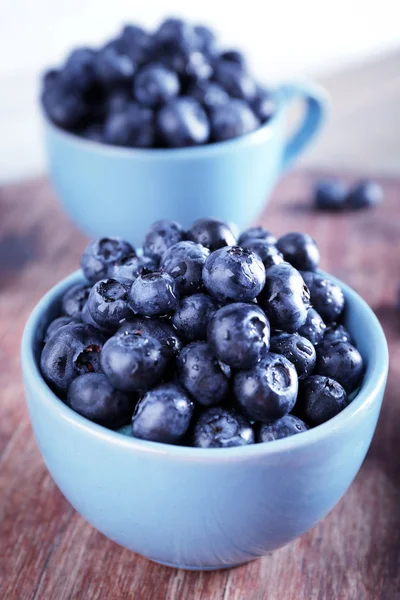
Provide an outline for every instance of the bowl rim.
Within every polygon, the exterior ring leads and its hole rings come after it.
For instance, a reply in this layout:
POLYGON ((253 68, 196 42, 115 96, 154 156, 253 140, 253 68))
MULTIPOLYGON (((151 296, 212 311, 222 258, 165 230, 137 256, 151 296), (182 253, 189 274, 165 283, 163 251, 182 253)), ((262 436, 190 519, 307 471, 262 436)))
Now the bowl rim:
POLYGON ((23 332, 21 347, 21 362, 24 379, 25 394, 38 394, 41 402, 71 425, 85 431, 89 435, 109 443, 124 447, 128 450, 155 454, 166 457, 200 461, 231 460, 268 456, 287 452, 313 445, 323 439, 334 435, 337 431, 355 424, 379 397, 381 389, 385 386, 389 363, 389 357, 387 343, 383 330, 375 314, 365 301, 351 288, 336 278, 329 274, 330 278, 341 287, 346 299, 355 304, 369 324, 374 342, 364 349, 368 354, 368 364, 360 390, 352 402, 339 414, 325 423, 296 435, 266 443, 258 443, 246 446, 206 449, 175 445, 143 440, 125 435, 92 422, 69 408, 50 388, 44 380, 34 354, 34 347, 37 328, 45 320, 47 312, 71 285, 85 281, 82 271, 77 270, 52 287, 39 301, 31 312, 23 332))

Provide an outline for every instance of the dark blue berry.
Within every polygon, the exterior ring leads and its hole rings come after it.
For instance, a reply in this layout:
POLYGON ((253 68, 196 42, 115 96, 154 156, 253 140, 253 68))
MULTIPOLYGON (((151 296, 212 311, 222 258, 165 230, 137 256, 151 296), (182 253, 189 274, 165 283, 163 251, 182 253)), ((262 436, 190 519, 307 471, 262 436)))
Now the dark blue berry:
POLYGON ((154 115, 151 109, 142 107, 132 101, 124 110, 110 113, 104 125, 104 131, 105 141, 110 144, 121 146, 134 147, 142 147, 146 148, 154 145, 156 136, 154 115))
POLYGON ((198 82, 205 81, 212 75, 213 70, 208 60, 205 55, 198 51, 184 51, 182 49, 164 54, 161 59, 167 66, 179 74, 182 85, 182 88, 185 92, 198 82))
POLYGON ((112 264, 108 269, 108 276, 115 279, 135 280, 145 267, 147 272, 156 270, 158 266, 158 261, 146 256, 137 256, 136 254, 132 254, 126 256, 112 264))
POLYGON ((326 330, 326 326, 322 318, 316 310, 312 308, 309 308, 306 320, 304 324, 298 329, 298 333, 302 336, 309 340, 314 346, 318 344, 323 340, 326 330))
POLYGON ((302 420, 295 416, 289 414, 277 420, 269 423, 262 423, 256 432, 257 438, 257 442, 263 443, 285 438, 308 430, 309 428, 302 420))
POLYGON ((199 38, 194 28, 188 23, 181 19, 173 18, 169 18, 162 22, 155 34, 155 38, 158 44, 163 48, 181 48, 185 50, 190 49, 195 49, 199 47, 199 38))
POLYGON ((125 83, 130 82, 135 72, 136 66, 131 57, 124 53, 119 53, 115 47, 106 46, 106 47, 99 51, 95 59, 95 71, 97 79, 101 84, 107 88, 113 88, 124 85, 125 83))
POLYGON ((130 93, 124 88, 117 88, 109 93, 106 100, 106 113, 110 114, 118 112, 123 112, 129 105, 132 101, 132 97, 130 93))
POLYGON ((236 244, 236 239, 229 226, 225 223, 219 220, 211 218, 203 218, 195 221, 191 226, 187 234, 188 239, 194 242, 202 245, 212 251, 216 250, 225 246, 232 246, 236 244))
POLYGON ((258 89, 257 94, 255 98, 251 103, 251 107, 256 115, 262 123, 268 122, 274 115, 276 113, 277 107, 275 99, 271 93, 266 90, 262 89, 258 89))
POLYGON ((299 272, 287 262, 285 262, 269 267, 266 272, 266 282, 263 291, 259 298, 259 303, 261 307, 266 313, 271 325, 274 329, 292 333, 298 330, 306 321, 310 298, 308 289, 303 280, 299 272))
POLYGON ((282 263, 284 260, 282 255, 276 247, 275 245, 270 244, 267 240, 261 239, 250 238, 242 243, 242 247, 246 249, 251 251, 256 254, 260 257, 266 269, 273 265, 282 263))
POLYGON ((163 348, 164 353, 167 358, 170 358, 179 354, 182 349, 182 343, 178 336, 177 332, 169 321, 163 319, 142 317, 135 317, 124 322, 120 327, 117 334, 131 333, 154 338, 159 341, 163 348))
POLYGON ((203 287, 203 281, 202 277, 203 267, 210 252, 208 249, 191 241, 181 241, 169 247, 162 257, 161 264, 161 268, 168 273, 174 278, 181 296, 188 295, 201 291, 203 287))
POLYGON ((82 97, 79 92, 70 90, 62 84, 57 85, 45 90, 42 95, 42 102, 44 110, 51 121, 62 128, 68 129, 76 127, 81 124, 87 114, 88 109, 82 97))
POLYGON ((157 116, 157 123, 159 134, 166 145, 170 147, 179 147, 192 146, 207 143, 210 133, 210 125, 206 114, 200 103, 193 98, 189 97, 181 97, 171 100, 160 109, 157 116))
POLYGON ((62 316, 53 320, 49 325, 46 330, 44 337, 44 343, 47 343, 54 333, 58 332, 60 328, 71 323, 75 323, 79 322, 79 316, 78 319, 70 316, 62 316))
POLYGON ((104 126, 100 123, 93 123, 84 128, 81 133, 84 138, 93 142, 102 143, 104 142, 104 126))
POLYGON ((250 102, 257 96, 257 88, 255 82, 241 66, 232 62, 225 60, 220 60, 215 68, 214 78, 216 82, 220 84, 231 97, 250 102))
POLYGON ((172 317, 172 323, 180 336, 187 341, 205 340, 207 335, 207 330, 208 324, 211 318, 215 313, 217 309, 217 305, 215 300, 207 294, 200 293, 182 298, 175 312, 172 317))
POLYGON ((311 304, 320 315, 326 323, 334 322, 339 319, 344 307, 345 302, 342 289, 329 278, 318 273, 302 271, 301 275, 310 292, 311 304))
POLYGON ((228 302, 232 301, 245 302, 254 299, 261 291, 265 282, 265 269, 260 257, 252 252, 236 246, 226 246, 210 254, 205 263, 203 270, 203 280, 208 292, 218 300, 222 302, 228 302))
POLYGON ((214 34, 211 29, 202 25, 194 26, 194 30, 197 37, 197 41, 200 51, 204 53, 207 57, 214 57, 217 51, 216 44, 216 39, 214 34))
POLYGON ((192 418, 194 409, 194 405, 188 396, 181 388, 174 384, 164 384, 147 392, 144 396, 138 403, 132 418, 132 433, 134 437, 140 438, 146 440, 170 444, 177 444, 183 439, 189 428, 192 418))
POLYGON ((274 353, 283 355, 295 366, 299 379, 303 379, 311 374, 314 368, 316 361, 316 354, 314 346, 308 339, 301 336, 297 333, 290 334, 286 333, 282 333, 282 334, 272 337, 270 344, 270 351, 274 353))
POLYGON ((83 307, 88 299, 90 290, 90 286, 83 284, 76 284, 67 290, 63 296, 61 302, 61 311, 62 315, 79 318, 82 312, 83 307))
POLYGON ((115 47, 122 53, 128 54, 136 64, 141 64, 148 60, 153 42, 153 36, 143 29, 143 28, 136 25, 125 25, 119 38, 114 43, 115 47))
POLYGON ((67 403, 73 410, 88 419, 96 423, 111 429, 116 429, 121 427, 129 421, 132 415, 135 403, 135 399, 130 395, 115 389, 108 381, 105 375, 98 373, 87 373, 78 377, 72 382, 68 392, 67 403))
POLYGON ((280 237, 277 242, 277 248, 282 253, 285 260, 298 270, 313 271, 317 269, 320 261, 320 254, 317 246, 314 240, 307 234, 297 232, 293 232, 280 237))
POLYGON ((257 363, 269 349, 270 331, 268 320, 262 310, 254 304, 238 303, 233 303, 220 308, 211 319, 208 328, 208 342, 214 352, 221 361, 236 369, 248 368, 257 363))
POLYGON ((87 307, 93 320, 101 327, 111 331, 118 328, 123 319, 129 318, 132 314, 128 304, 130 283, 123 280, 119 281, 112 278, 108 278, 99 281, 95 283, 90 291, 87 307))
POLYGON ((267 422, 281 418, 291 411, 296 401, 298 389, 298 379, 295 366, 282 355, 267 353, 258 364, 246 370, 238 371, 234 377, 234 390, 237 401, 242 411, 248 418, 259 421, 267 422))
POLYGON ((276 237, 268 230, 261 226, 256 226, 247 229, 239 236, 238 243, 241 247, 245 244, 250 240, 263 240, 269 244, 275 245, 277 241, 276 237))
POLYGON ((375 206, 381 203, 383 200, 384 195, 382 187, 377 182, 367 180, 360 182, 352 188, 350 190, 346 198, 346 203, 350 208, 357 209, 367 208, 375 206))
POLYGON ((303 381, 300 387, 298 399, 298 409, 304 416, 307 422, 312 426, 316 426, 326 422, 341 412, 348 404, 347 394, 342 385, 333 379, 324 376, 316 375, 309 377, 303 381))
POLYGON ((198 341, 185 346, 177 358, 176 364, 178 381, 189 394, 200 404, 204 406, 212 406, 218 404, 227 400, 229 393, 229 383, 227 378, 220 366, 217 358, 213 353, 209 345, 206 342, 198 341))
POLYGON ((259 127, 259 121, 249 106, 244 101, 236 99, 231 99, 224 105, 214 109, 211 114, 211 136, 214 141, 223 141, 250 133, 259 127))
POLYGON ((166 219, 156 221, 152 224, 144 239, 143 248, 144 255, 150 257, 159 262, 168 248, 184 239, 184 232, 180 224, 175 221, 166 219))
POLYGON ((201 448, 224 448, 254 444, 254 432, 251 425, 241 414, 234 410, 220 407, 215 407, 207 410, 201 414, 194 427, 192 442, 193 446, 201 448))
POLYGON ((136 75, 134 80, 133 91, 136 100, 142 105, 150 107, 156 107, 164 104, 169 100, 179 94, 180 88, 179 80, 175 72, 167 68, 163 64, 151 63, 142 67, 136 75))
POLYGON ((246 67, 246 60, 243 54, 243 53, 238 50, 233 49, 231 50, 227 50, 221 53, 219 58, 223 61, 227 61, 234 64, 239 66, 243 69, 247 68, 246 67))
POLYGON ((133 281, 130 293, 130 306, 134 313, 149 317, 163 315, 175 311, 179 303, 179 293, 174 279, 167 273, 159 271, 147 273, 144 271, 133 281))
POLYGON ((352 339, 350 334, 344 326, 340 324, 333 324, 326 328, 323 338, 323 343, 327 343, 332 342, 341 341, 353 343, 352 339))
POLYGON ((206 80, 199 80, 189 87, 188 95, 191 96, 201 103, 207 111, 211 111, 219 107, 226 105, 229 101, 229 96, 219 84, 206 80))
POLYGON ((314 202, 317 208, 329 210, 339 210, 345 208, 347 189, 343 182, 336 180, 321 180, 316 183, 314 194, 314 202))
POLYGON ((106 277, 109 266, 122 259, 123 257, 134 254, 132 246, 127 242, 119 238, 101 238, 101 239, 90 242, 83 254, 81 258, 81 267, 86 278, 93 283, 106 277))
POLYGON ((121 391, 144 392, 160 381, 167 365, 168 359, 165 355, 161 343, 155 338, 130 332, 122 334, 118 334, 108 339, 103 348, 101 356, 101 364, 103 371, 112 385, 121 391))
POLYGON ((52 335, 43 348, 40 364, 42 373, 48 384, 59 394, 65 394, 73 379, 84 373, 100 371, 100 353, 105 341, 104 336, 97 330, 89 325, 72 322, 57 329, 57 335, 52 335))
POLYGON ((96 52, 89 48, 80 48, 71 52, 67 59, 62 71, 62 77, 64 82, 73 89, 85 91, 89 89, 96 81, 96 70, 95 66, 96 58, 96 52))
POLYGON ((354 391, 360 383, 364 369, 363 360, 359 352, 350 342, 340 341, 321 343, 317 348, 317 358, 315 371, 318 375, 322 375, 334 379, 339 382, 348 393, 354 391))

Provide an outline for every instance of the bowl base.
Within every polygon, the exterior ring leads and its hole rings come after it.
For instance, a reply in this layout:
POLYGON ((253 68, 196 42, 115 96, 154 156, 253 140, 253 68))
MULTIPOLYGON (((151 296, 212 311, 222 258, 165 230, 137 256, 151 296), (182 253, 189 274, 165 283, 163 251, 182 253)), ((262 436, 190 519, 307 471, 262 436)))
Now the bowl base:
POLYGON ((190 571, 207 571, 224 570, 241 566, 253 561, 253 560, 257 560, 258 557, 253 559, 243 561, 243 562, 225 565, 221 564, 220 565, 204 566, 191 566, 172 563, 149 559, 158 564, 172 568, 185 570, 190 571))

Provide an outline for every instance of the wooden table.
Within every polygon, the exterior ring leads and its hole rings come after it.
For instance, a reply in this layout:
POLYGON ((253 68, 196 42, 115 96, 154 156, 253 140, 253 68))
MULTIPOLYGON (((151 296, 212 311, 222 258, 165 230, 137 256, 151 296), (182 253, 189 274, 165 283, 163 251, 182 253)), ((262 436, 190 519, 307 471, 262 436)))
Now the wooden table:
POLYGON ((232 570, 203 573, 191 573, 159 566, 112 543, 86 523, 71 507, 58 490, 45 469, 34 440, 25 407, 19 360, 19 345, 24 324, 31 309, 47 289, 76 267, 86 241, 71 225, 56 203, 46 180, 38 180, 0 189, 0 545, 0 600, 118 600, 128 598, 139 600, 393 600, 400 599, 400 315, 395 308, 396 287, 400 280, 400 180, 384 179, 386 201, 376 210, 334 215, 313 212, 308 199, 315 174, 298 172, 290 175, 278 189, 260 221, 278 234, 292 230, 310 231, 322 249, 322 266, 350 284, 366 298, 381 320, 390 344, 391 366, 387 391, 375 438, 361 471, 345 497, 319 525, 300 539, 268 556, 232 570))

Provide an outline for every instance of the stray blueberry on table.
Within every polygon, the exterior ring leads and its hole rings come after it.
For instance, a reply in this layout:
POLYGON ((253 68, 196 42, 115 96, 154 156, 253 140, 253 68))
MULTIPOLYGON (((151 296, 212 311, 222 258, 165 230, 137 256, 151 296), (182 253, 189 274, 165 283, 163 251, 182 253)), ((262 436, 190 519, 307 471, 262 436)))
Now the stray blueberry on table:
POLYGON ((344 307, 344 298, 343 293, 339 286, 328 277, 319 273, 307 271, 302 271, 301 274, 310 292, 311 304, 320 315, 326 323, 336 322, 340 317, 344 307))
POLYGON ((224 448, 249 445, 254 443, 254 432, 250 423, 239 413, 235 410, 221 407, 213 407, 203 412, 198 419, 194 426, 193 435, 193 446, 200 448, 224 448))
POLYGON ((309 308, 306 320, 304 324, 298 329, 298 333, 302 336, 308 339, 314 346, 320 343, 324 339, 325 333, 327 329, 325 324, 322 318, 317 311, 313 308, 309 308))
POLYGON ((271 245, 276 245, 277 241, 276 237, 268 230, 261 226, 257 226, 255 227, 251 227, 246 230, 239 236, 238 243, 240 246, 244 246, 246 244, 251 240, 263 240, 271 245))
POLYGON ((314 240, 307 234, 296 232, 292 233, 289 233, 279 238, 276 245, 279 251, 283 254, 284 260, 290 263, 294 267, 299 270, 308 271, 313 271, 318 268, 320 259, 320 254, 317 246, 314 240))
POLYGON ((267 423, 262 423, 256 430, 256 441, 260 443, 269 442, 279 439, 282 439, 308 430, 310 428, 303 421, 294 415, 288 414, 278 420, 267 423))
POLYGON ((153 259, 154 260, 159 262, 168 248, 184 239, 185 235, 183 230, 179 223, 175 221, 166 219, 162 219, 153 223, 146 234, 143 244, 143 251, 144 255, 153 259))
POLYGON ((163 255, 160 265, 162 269, 173 277, 177 285, 180 296, 189 295, 201 291, 203 287, 203 281, 202 277, 203 267, 210 252, 208 249, 201 245, 191 241, 181 241, 169 247, 163 255))
POLYGON ((83 284, 77 284, 68 289, 65 293, 62 298, 61 305, 61 311, 63 315, 79 319, 83 308, 85 304, 88 299, 90 290, 90 286, 83 284))
POLYGON ((299 379, 303 379, 312 373, 316 362, 316 353, 313 344, 307 339, 296 333, 291 334, 283 333, 273 337, 272 336, 270 344, 270 351, 277 354, 281 354, 284 356, 295 366, 299 379))
POLYGON ((334 180, 321 180, 316 183, 314 194, 314 201, 315 205, 318 209, 333 210, 340 210, 346 207, 347 188, 342 181, 334 180))
POLYGON ((299 408, 308 423, 313 426, 319 425, 334 417, 342 411, 348 404, 347 394, 343 387, 335 380, 326 376, 314 375, 304 380, 300 386, 298 402, 299 408))
POLYGON ((175 312, 172 316, 171 322, 180 336, 187 342, 206 339, 208 325, 212 317, 216 312, 218 307, 216 301, 209 295, 202 293, 198 293, 182 298, 175 312))
POLYGON ((187 234, 188 239, 204 246, 212 251, 216 250, 225 246, 231 246, 236 244, 236 238, 227 224, 219 220, 210 218, 206 219, 202 218, 195 221, 191 226, 187 234))
POLYGON ((109 278, 98 281, 94 284, 90 292, 87 304, 87 308, 93 321, 102 328, 112 331, 117 329, 123 319, 129 318, 132 314, 131 310, 128 303, 129 297, 130 282, 109 278))
POLYGON ((377 182, 366 180, 358 183, 350 189, 346 197, 346 203, 350 208, 355 209, 369 208, 378 205, 383 201, 384 195, 382 187, 377 182))
POLYGON ((246 102, 238 99, 231 99, 225 104, 215 108, 212 112, 210 117, 211 125, 211 136, 214 141, 224 141, 250 133, 259 127, 259 120, 246 102))
POLYGON ((140 438, 146 440, 171 444, 175 444, 179 443, 188 431, 192 418, 194 410, 194 404, 183 390, 178 386, 174 384, 164 384, 147 392, 137 404, 132 419, 132 433, 134 437, 140 438))
POLYGON ((178 147, 192 146, 207 143, 210 133, 210 126, 207 115, 200 103, 193 98, 182 96, 171 100, 161 108, 157 114, 157 124, 158 132, 161 138, 168 147, 178 147))
POLYGON ((129 243, 119 238, 103 238, 90 242, 83 254, 81 258, 81 268, 86 278, 89 282, 94 283, 106 277, 109 266, 122 259, 123 257, 134 254, 134 250, 129 243))
POLYGON ((135 398, 130 394, 125 393, 115 389, 109 382, 106 376, 100 373, 86 373, 73 380, 68 392, 67 403, 73 410, 90 420, 111 429, 117 429, 128 423, 132 415, 135 404, 135 398))
POLYGON ((130 299, 129 303, 132 310, 135 314, 152 317, 152 316, 163 315, 173 312, 177 308, 179 301, 179 293, 174 279, 167 273, 161 271, 149 272, 144 271, 133 281, 130 293, 130 299))
POLYGON ((363 360, 358 350, 351 344, 345 341, 337 341, 320 344, 317 349, 316 374, 322 375, 334 379, 339 382, 348 393, 354 391, 360 383, 364 369, 363 360))

